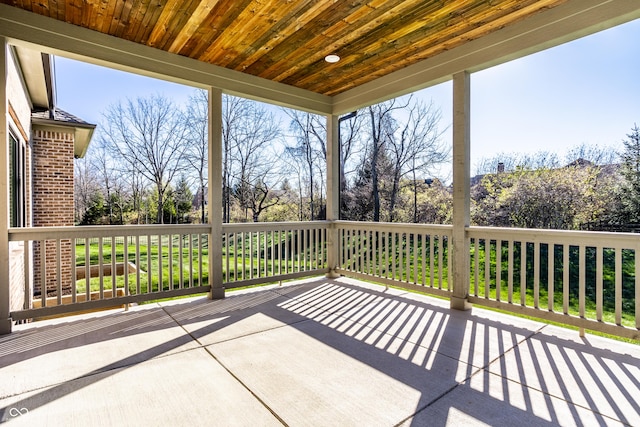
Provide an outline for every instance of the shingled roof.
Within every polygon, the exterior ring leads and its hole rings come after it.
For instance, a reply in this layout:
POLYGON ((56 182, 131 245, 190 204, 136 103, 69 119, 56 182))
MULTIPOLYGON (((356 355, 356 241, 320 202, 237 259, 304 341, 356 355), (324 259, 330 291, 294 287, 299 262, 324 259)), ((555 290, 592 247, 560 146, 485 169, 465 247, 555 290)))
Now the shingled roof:
POLYGON ((96 125, 87 122, 74 115, 63 110, 57 107, 51 109, 47 109, 37 108, 32 111, 32 119, 39 120, 43 120, 59 122, 61 124, 66 124, 74 126, 87 127, 91 127, 95 128, 96 125))
POLYGON ((32 112, 32 124, 42 126, 61 126, 74 129, 74 156, 77 158, 84 157, 88 148, 90 142, 96 125, 87 122, 59 108, 55 107, 53 109, 39 108, 35 108, 32 112))

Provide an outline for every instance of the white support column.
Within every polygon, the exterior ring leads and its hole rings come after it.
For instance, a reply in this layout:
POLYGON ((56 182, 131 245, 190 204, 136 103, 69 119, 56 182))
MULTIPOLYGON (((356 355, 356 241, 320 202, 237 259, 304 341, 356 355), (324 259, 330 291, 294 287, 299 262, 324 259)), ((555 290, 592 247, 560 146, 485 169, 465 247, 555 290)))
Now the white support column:
POLYGON ((209 263, 209 282, 211 289, 208 295, 209 299, 221 299, 225 297, 225 290, 223 286, 222 263, 222 171, 222 90, 210 87, 208 91, 208 138, 209 142, 208 157, 208 222, 211 228, 208 257, 209 263))
MULTIPOLYGON (((326 161, 327 173, 327 198, 326 217, 327 221, 334 221, 339 219, 340 173, 340 152, 339 129, 339 116, 335 115, 327 116, 327 157, 326 161)), ((338 266, 339 242, 339 235, 336 227, 333 224, 328 231, 327 242, 327 256, 328 270, 326 276, 330 278, 340 277, 336 270, 338 266)))
POLYGON ((7 86, 8 74, 8 45, 5 37, 0 37, 0 334, 6 334, 11 332, 12 328, 12 322, 10 318, 10 303, 9 242, 8 238, 9 218, 9 157, 8 134, 8 122, 7 118, 8 112, 7 86))
POLYGON ((468 72, 464 71, 453 76, 453 237, 452 259, 453 293, 450 303, 452 309, 467 310, 471 308, 468 298, 470 282, 469 248, 470 243, 465 231, 470 223, 470 76, 468 72))

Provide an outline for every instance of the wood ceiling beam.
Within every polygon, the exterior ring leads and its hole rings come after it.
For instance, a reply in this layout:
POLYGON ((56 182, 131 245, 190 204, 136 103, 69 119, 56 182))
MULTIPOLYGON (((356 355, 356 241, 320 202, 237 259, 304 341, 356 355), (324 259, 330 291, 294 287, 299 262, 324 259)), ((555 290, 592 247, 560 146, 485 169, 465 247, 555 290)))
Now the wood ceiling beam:
POLYGON ((0 36, 5 36, 12 45, 23 45, 49 53, 138 74, 202 88, 211 87, 222 89, 225 93, 320 114, 330 114, 332 110, 332 101, 330 97, 302 89, 209 64, 83 28, 6 5, 0 3, 0 36))
POLYGON ((563 4, 536 14, 458 47, 443 52, 435 56, 342 93, 333 97, 334 101, 334 114, 344 114, 372 104, 410 93, 450 80, 454 74, 464 71, 478 71, 592 34, 611 27, 640 18, 640 2, 636 0, 569 0, 563 4))

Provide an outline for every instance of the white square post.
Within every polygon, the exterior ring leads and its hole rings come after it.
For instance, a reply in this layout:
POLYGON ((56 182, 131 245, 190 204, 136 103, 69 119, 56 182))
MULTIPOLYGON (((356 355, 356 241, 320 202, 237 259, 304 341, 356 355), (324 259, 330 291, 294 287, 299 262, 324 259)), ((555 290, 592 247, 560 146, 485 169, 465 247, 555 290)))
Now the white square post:
POLYGON ((470 225, 470 76, 467 70, 453 75, 453 217, 452 267, 453 294, 451 298, 450 305, 452 309, 467 310, 471 308, 468 298, 470 282, 469 259, 470 243, 465 230, 470 225))
POLYGON ((0 37, 0 334, 9 334, 12 329, 12 322, 10 318, 10 304, 9 239, 8 233, 9 225, 9 168, 8 122, 7 118, 8 112, 7 86, 8 76, 8 45, 5 37, 0 37))
POLYGON ((222 214, 221 210, 222 202, 222 94, 220 89, 210 87, 208 91, 208 139, 209 143, 208 152, 208 222, 211 227, 208 252, 209 268, 209 282, 211 289, 208 295, 209 299, 221 299, 225 297, 225 289, 223 285, 222 264, 222 214))
POLYGON ((339 220, 340 181, 340 155, 339 126, 339 116, 335 115, 327 116, 327 190, 326 220, 331 222, 327 237, 327 278, 334 278, 339 277, 337 271, 338 265, 339 243, 339 235, 338 230, 333 221, 339 220))

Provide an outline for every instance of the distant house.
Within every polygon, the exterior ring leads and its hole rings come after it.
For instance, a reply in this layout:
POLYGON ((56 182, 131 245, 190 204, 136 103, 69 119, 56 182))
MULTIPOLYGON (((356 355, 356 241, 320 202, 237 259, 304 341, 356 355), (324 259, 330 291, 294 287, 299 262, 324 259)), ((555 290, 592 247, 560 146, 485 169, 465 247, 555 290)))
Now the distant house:
MULTIPOLYGON (((9 188, 10 227, 69 226, 74 225, 74 159, 85 155, 96 125, 86 122, 56 107, 54 67, 50 56, 24 47, 11 47, 8 61, 7 95, 8 101, 9 188)), ((48 289, 55 288, 56 278, 54 274, 43 279, 39 268, 24 282, 24 251, 30 251, 34 265, 40 265, 41 249, 37 243, 26 249, 23 242, 10 242, 10 255, 11 310, 30 307, 31 302, 24 300, 24 283, 32 288, 28 295, 39 294, 43 285, 48 289)), ((72 285, 71 241, 62 243, 63 279, 67 288, 72 285)), ((46 270, 55 274, 54 261, 55 247, 47 248, 46 270)))

